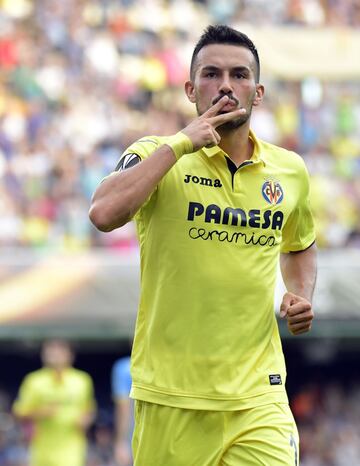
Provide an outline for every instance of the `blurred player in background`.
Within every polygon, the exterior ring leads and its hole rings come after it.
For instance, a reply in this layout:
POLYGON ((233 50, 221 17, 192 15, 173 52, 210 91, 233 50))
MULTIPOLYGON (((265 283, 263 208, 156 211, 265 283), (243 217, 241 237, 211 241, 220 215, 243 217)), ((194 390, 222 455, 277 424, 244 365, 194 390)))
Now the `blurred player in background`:
POLYGON ((141 250, 141 297, 132 354, 132 397, 136 399, 133 445, 134 465, 139 466, 217 466, 299 465, 298 435, 285 390, 286 369, 274 309, 274 292, 279 258, 286 289, 279 314, 286 319, 290 332, 295 335, 309 331, 314 316, 311 304, 316 274, 315 232, 309 205, 309 179, 303 160, 296 154, 258 139, 250 127, 252 108, 261 105, 265 87, 259 82, 260 68, 258 53, 252 41, 245 35, 226 26, 209 26, 195 47, 185 88, 188 99, 197 106, 198 117, 180 132, 170 137, 147 136, 134 143, 125 151, 114 172, 102 181, 93 197, 90 218, 101 231, 112 231, 135 217, 141 250))
POLYGON ((72 367, 74 354, 68 342, 58 339, 48 340, 43 345, 41 355, 44 367, 26 376, 21 385, 18 396, 13 407, 14 414, 21 420, 31 421, 34 429, 30 447, 30 466, 84 466, 86 461, 87 440, 86 431, 93 421, 95 412, 95 404, 92 380, 88 374, 72 367))
POLYGON ((133 404, 131 398, 129 397, 131 388, 130 361, 130 357, 124 357, 116 361, 113 367, 111 378, 113 400, 115 405, 115 439, 114 454, 117 466, 132 466, 131 444, 131 440, 133 429, 133 404))

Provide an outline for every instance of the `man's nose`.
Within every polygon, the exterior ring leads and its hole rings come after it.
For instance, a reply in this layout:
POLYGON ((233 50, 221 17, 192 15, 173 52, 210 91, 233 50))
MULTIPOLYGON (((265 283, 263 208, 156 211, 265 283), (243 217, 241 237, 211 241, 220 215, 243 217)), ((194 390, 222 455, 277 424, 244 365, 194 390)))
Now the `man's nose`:
POLYGON ((224 75, 220 83, 219 92, 225 94, 223 95, 230 94, 234 91, 233 90, 230 81, 229 76, 224 75))

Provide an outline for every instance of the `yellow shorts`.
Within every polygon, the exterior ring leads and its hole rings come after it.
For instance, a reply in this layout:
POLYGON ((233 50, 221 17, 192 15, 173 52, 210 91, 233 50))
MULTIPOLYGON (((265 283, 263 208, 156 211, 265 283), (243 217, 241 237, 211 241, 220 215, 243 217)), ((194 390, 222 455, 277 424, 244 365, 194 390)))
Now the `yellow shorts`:
POLYGON ((270 404, 239 411, 206 411, 182 409, 159 405, 142 401, 136 401, 135 408, 135 428, 133 438, 133 444, 134 466, 295 466, 299 466, 299 438, 293 416, 288 405, 280 403, 270 404))

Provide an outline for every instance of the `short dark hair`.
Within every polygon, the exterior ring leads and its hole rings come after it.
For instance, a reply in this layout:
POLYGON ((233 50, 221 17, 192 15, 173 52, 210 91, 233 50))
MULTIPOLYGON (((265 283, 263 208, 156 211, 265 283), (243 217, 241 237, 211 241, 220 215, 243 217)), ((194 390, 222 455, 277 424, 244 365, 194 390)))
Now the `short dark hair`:
POLYGON ((199 52, 204 46, 215 44, 225 44, 241 46, 250 50, 254 56, 257 67, 255 75, 256 78, 256 82, 259 82, 260 76, 260 62, 257 50, 254 44, 247 35, 228 26, 224 25, 210 25, 205 30, 201 36, 194 49, 191 61, 190 72, 191 79, 195 78, 194 77, 196 59, 199 52))

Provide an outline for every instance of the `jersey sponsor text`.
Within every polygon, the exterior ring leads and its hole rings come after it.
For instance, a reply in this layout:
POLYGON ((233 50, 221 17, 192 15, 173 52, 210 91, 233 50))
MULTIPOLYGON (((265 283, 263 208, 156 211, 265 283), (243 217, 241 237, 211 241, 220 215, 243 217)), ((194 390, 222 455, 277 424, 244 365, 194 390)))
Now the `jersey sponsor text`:
POLYGON ((273 230, 281 230, 283 223, 284 215, 282 211, 277 211, 267 210, 263 212, 258 209, 252 209, 246 212, 244 209, 231 207, 227 207, 224 209, 215 204, 210 204, 206 206, 198 202, 189 202, 188 213, 187 219, 194 222, 195 218, 201 219, 206 223, 211 223, 236 226, 267 229, 270 228, 273 230))

